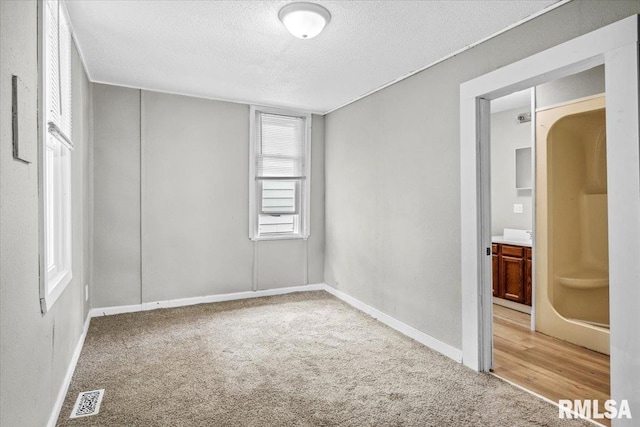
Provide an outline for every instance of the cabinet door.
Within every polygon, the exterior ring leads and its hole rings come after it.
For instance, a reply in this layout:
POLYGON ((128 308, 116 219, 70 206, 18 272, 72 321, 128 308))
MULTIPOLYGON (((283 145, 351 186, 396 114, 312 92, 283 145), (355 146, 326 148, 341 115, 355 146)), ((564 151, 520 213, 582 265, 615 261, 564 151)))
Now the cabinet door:
POLYGON ((520 303, 525 303, 524 264, 524 259, 521 257, 506 256, 503 251, 501 259, 500 267, 505 299, 520 303))
POLYGON ((499 257, 497 253, 493 253, 492 256, 492 272, 493 294, 494 297, 502 297, 499 285, 500 281, 499 262, 499 257))
POLYGON ((532 261, 529 256, 525 263, 525 304, 531 306, 532 304, 532 261))

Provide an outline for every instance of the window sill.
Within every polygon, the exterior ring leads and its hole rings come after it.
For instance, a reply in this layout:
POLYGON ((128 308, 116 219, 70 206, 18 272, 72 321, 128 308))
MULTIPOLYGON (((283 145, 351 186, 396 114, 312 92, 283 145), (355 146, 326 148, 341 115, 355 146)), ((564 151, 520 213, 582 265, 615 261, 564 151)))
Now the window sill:
POLYGON ((250 240, 255 241, 260 241, 281 240, 307 240, 309 236, 295 235, 282 235, 278 236, 260 236, 251 238, 250 240))
POLYGON ((57 300, 64 291, 72 278, 72 274, 71 270, 66 270, 66 271, 59 273, 50 280, 44 279, 48 282, 46 285, 48 291, 45 297, 41 299, 41 310, 43 314, 47 313, 52 307, 57 300))

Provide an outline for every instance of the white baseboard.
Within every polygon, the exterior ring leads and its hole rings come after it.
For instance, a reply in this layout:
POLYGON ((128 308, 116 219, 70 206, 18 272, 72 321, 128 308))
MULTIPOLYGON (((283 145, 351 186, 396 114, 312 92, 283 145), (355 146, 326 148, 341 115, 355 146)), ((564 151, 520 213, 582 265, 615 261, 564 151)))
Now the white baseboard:
POLYGON ((271 296, 300 292, 317 291, 325 289, 322 284, 311 284, 305 285, 280 288, 232 293, 180 299, 143 303, 143 310, 151 310, 161 308, 166 308, 186 306, 199 304, 238 300, 271 296))
POLYGON ((87 315, 84 324, 82 333, 78 340, 78 342, 68 366, 66 374, 58 394, 51 414, 46 427, 55 427, 66 397, 75 369, 77 363, 80 356, 90 323, 91 316, 87 315))
POLYGON ((522 304, 503 299, 502 298, 492 297, 492 300, 494 304, 498 305, 527 314, 531 314, 533 307, 522 304))
POLYGON ((117 306, 97 308, 91 309, 89 312, 89 316, 90 318, 102 316, 106 316, 118 314, 129 313, 143 311, 143 304, 132 304, 134 305, 117 306))
POLYGON ((368 314, 390 327, 409 337, 434 350, 458 362, 462 362, 462 351, 434 338, 429 335, 414 328, 352 297, 345 293, 325 284, 324 289, 328 292, 363 312, 368 314))
POLYGON ((179 307, 207 303, 219 302, 262 297, 280 295, 291 293, 325 290, 325 284, 310 284, 305 285, 254 291, 247 291, 232 293, 169 300, 122 306, 98 308, 90 310, 90 317, 106 316, 110 315, 135 312, 166 308, 179 307))

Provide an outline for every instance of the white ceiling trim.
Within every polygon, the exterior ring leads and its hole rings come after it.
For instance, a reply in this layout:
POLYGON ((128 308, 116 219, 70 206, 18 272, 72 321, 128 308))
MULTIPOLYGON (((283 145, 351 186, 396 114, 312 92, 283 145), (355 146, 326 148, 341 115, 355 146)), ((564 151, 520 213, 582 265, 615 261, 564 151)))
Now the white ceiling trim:
POLYGON ((327 111, 323 114, 325 115, 347 106, 355 102, 375 93, 395 84, 412 76, 443 62, 461 53, 502 34, 516 27, 534 19, 559 7, 574 0, 560 0, 535 13, 492 34, 482 39, 431 63, 421 68, 396 79, 347 102, 327 111))

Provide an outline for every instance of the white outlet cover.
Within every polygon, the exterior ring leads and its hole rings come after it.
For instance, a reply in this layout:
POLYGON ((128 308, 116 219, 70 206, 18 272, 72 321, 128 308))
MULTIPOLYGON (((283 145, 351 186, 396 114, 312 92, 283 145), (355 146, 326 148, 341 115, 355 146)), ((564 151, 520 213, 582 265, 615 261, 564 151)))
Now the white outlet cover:
POLYGON ((523 212, 523 204, 514 204, 513 207, 513 212, 518 214, 522 214, 523 212))

